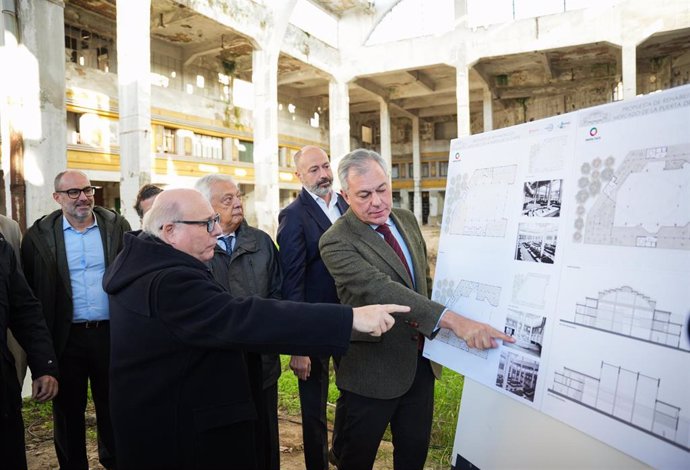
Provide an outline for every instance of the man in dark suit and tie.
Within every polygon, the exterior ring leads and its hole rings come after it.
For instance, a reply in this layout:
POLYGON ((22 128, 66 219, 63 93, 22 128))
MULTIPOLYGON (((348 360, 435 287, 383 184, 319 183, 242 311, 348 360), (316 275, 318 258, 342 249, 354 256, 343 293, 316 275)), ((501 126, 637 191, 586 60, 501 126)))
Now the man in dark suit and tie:
MULTIPOLYGON (((296 174, 304 187, 297 199, 280 212, 277 236, 279 248, 279 257, 283 274, 282 299, 306 302, 339 303, 334 281, 320 257, 318 246, 321 235, 349 208, 344 200, 332 190, 333 176, 328 155, 320 147, 306 146, 294 155, 296 174)), ((305 462, 307 470, 328 470, 328 437, 326 418, 326 404, 329 378, 329 357, 291 356, 290 367, 298 378, 302 421, 305 462)), ((337 430, 337 420, 333 438, 336 442, 337 430)))
POLYGON ((423 337, 432 338, 439 327, 449 328, 470 347, 482 349, 498 346, 495 339, 512 341, 509 337, 488 325, 462 316, 431 300, 431 281, 425 242, 413 213, 403 209, 392 209, 392 192, 386 163, 380 155, 370 150, 358 149, 345 156, 339 165, 338 174, 345 198, 351 209, 327 231, 320 240, 320 251, 326 265, 335 280, 340 301, 354 305, 392 301, 411 307, 411 313, 380 338, 371 338, 353 333, 350 348, 339 364, 337 382, 346 411, 340 431, 339 470, 355 470, 372 468, 380 441, 389 422, 393 436, 395 469, 422 469, 427 456, 433 412, 434 380, 435 373, 429 360, 421 355, 423 337))

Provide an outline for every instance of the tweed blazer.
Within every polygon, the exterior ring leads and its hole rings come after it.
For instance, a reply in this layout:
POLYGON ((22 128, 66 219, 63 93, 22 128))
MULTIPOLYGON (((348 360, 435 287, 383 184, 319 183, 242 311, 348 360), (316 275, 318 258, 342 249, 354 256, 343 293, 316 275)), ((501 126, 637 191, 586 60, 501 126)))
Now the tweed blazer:
MULTIPOLYGON (((336 382, 339 388, 370 398, 387 399, 399 397, 408 391, 415 377, 418 358, 417 337, 419 333, 431 337, 445 306, 431 300, 431 280, 426 247, 419 226, 412 212, 402 209, 393 209, 391 217, 402 236, 411 255, 415 279, 413 283, 404 266, 393 250, 374 229, 358 219, 352 210, 348 210, 322 237, 319 244, 322 258, 335 281, 341 303, 356 306, 394 303, 411 306, 411 312, 397 315, 394 327, 380 338, 358 333, 352 333, 350 348, 342 358, 336 376, 336 382)), ((440 376, 440 367, 434 367, 436 376, 440 376)))

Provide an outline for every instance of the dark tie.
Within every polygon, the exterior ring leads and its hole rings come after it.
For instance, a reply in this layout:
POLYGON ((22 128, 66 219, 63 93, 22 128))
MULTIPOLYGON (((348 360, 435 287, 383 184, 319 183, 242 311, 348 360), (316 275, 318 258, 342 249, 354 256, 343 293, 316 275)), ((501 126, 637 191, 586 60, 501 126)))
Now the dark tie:
MULTIPOLYGON (((407 271, 410 278, 414 282, 408 263, 400 246, 387 224, 384 224, 377 227, 376 231, 383 235, 384 239, 394 251, 400 259, 407 271)), ((417 346, 419 351, 423 351, 424 341, 424 336, 418 332, 412 339, 417 339, 417 346)))
POLYGON ((401 261, 407 271, 409 276, 411 280, 413 280, 412 276, 411 271, 408 264, 403 252, 399 244, 387 224, 382 224, 375 230, 379 233, 383 235, 384 239, 388 244, 394 251, 401 261))
POLYGON ((227 236, 221 237, 221 238, 225 244, 225 249, 227 254, 230 256, 233 250, 232 247, 234 236, 235 235, 229 235, 227 236))

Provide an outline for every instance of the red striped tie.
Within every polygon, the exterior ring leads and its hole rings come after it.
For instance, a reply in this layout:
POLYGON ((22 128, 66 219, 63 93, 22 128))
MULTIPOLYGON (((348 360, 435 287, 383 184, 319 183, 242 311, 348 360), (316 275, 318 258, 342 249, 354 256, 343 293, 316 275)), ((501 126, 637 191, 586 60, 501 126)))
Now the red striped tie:
MULTIPOLYGON (((399 244, 387 224, 383 224, 375 228, 377 232, 383 235, 385 241, 389 244, 396 254, 400 259, 407 271, 410 278, 414 281, 409 266, 402 250, 399 244)), ((417 333, 417 338, 416 338, 418 342, 417 347, 422 352, 424 343, 424 338, 421 333, 417 333)))
POLYGON ((409 266, 402 250, 394 235, 392 233, 390 229, 387 224, 383 224, 376 228, 377 232, 383 235, 384 239, 394 251, 399 258, 403 264, 409 275, 411 280, 413 280, 411 272, 409 266))

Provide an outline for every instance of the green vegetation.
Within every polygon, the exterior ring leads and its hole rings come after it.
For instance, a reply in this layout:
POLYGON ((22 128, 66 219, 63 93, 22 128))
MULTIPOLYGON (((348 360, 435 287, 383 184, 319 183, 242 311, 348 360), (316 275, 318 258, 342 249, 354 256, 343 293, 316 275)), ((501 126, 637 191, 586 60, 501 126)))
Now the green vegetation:
MULTIPOLYGON (((463 385, 463 376, 444 368, 442 378, 436 383, 435 392, 434 416, 429 454, 427 461, 427 468, 444 469, 449 467, 451 458, 459 407, 463 385)), ((283 371, 278 383, 279 393, 279 408, 282 413, 299 416, 300 410, 297 379, 289 368, 289 356, 281 356, 283 371)), ((334 419, 335 404, 338 394, 332 370, 329 388, 327 416, 331 427, 334 419)), ((379 456, 385 461, 392 460, 392 456, 380 451, 379 456)), ((388 430, 384 436, 384 440, 391 441, 391 436, 388 430)))

